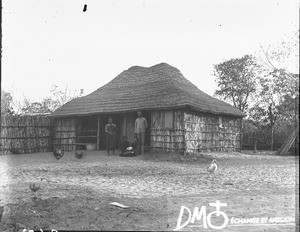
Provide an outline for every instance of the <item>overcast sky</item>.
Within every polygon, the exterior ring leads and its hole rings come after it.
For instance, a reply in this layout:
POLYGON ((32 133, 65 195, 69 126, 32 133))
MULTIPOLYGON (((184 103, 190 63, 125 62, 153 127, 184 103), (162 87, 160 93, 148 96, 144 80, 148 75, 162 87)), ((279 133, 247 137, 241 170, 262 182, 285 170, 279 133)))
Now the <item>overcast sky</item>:
POLYGON ((11 91, 16 98, 20 99, 24 96, 33 100, 38 100, 50 94, 50 90, 54 84, 62 88, 68 85, 73 89, 84 89, 86 94, 90 93, 108 82, 125 70, 136 65, 147 67, 163 62, 167 63, 178 68, 182 74, 204 92, 213 95, 216 86, 213 75, 213 64, 217 64, 228 59, 235 58, 257 51, 260 43, 265 44, 275 42, 294 32, 298 29, 298 1, 294 0, 119 0, 3 0, 2 41, 2 85, 4 89, 11 91), (83 12, 83 5, 87 3, 87 11, 83 12))

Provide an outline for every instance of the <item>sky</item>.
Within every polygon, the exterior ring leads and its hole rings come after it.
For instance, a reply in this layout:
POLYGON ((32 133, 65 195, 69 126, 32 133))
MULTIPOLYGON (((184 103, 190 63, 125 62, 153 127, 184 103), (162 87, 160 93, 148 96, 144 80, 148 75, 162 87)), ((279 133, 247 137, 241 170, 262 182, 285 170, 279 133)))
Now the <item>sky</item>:
POLYGON ((2 88, 12 93, 14 98, 21 101, 24 97, 34 101, 38 101, 49 95, 54 84, 63 89, 67 84, 70 89, 84 89, 85 94, 89 94, 110 81, 123 71, 135 65, 149 67, 164 62, 179 69, 181 73, 201 90, 212 96, 217 87, 213 73, 213 65, 234 58, 242 57, 247 54, 251 54, 258 50, 260 44, 269 44, 277 42, 299 29, 299 10, 298 1, 294 0, 3 0, 2 6, 2 88), (87 11, 83 13, 83 8, 86 3, 87 11))

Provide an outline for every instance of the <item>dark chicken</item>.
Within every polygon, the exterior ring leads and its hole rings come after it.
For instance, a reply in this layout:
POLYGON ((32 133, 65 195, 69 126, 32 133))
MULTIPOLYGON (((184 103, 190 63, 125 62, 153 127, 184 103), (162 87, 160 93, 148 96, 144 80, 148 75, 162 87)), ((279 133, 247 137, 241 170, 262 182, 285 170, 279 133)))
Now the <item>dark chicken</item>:
POLYGON ((40 185, 35 183, 31 183, 29 187, 30 187, 30 189, 34 192, 38 191, 40 189, 40 185))
POLYGON ((53 152, 56 159, 58 160, 63 157, 64 153, 65 152, 60 149, 57 150, 53 150, 55 151, 53 152))
POLYGON ((75 153, 75 157, 78 159, 82 158, 83 154, 83 152, 80 152, 76 151, 75 153))

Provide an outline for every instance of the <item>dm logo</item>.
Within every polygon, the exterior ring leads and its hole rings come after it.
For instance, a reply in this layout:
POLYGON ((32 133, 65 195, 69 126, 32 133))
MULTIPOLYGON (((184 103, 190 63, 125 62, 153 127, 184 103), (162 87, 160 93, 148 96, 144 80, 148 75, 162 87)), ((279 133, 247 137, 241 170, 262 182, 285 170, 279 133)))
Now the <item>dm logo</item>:
POLYGON ((212 229, 220 230, 226 227, 228 224, 229 219, 226 213, 221 211, 219 207, 227 206, 227 203, 221 203, 221 202, 217 200, 216 203, 209 203, 209 206, 216 207, 216 210, 211 212, 207 214, 206 210, 206 206, 202 206, 200 210, 198 209, 200 208, 196 207, 195 208, 192 215, 191 210, 184 206, 181 206, 179 216, 177 221, 177 225, 174 231, 178 231, 185 227, 190 223, 193 224, 197 220, 203 220, 203 227, 206 228, 210 227, 212 229), (218 217, 222 216, 223 218, 223 224, 218 226, 212 224, 211 219, 212 215, 214 215, 214 214, 218 217), (183 224, 182 222, 182 218, 184 214, 184 210, 188 212, 188 219, 183 224))

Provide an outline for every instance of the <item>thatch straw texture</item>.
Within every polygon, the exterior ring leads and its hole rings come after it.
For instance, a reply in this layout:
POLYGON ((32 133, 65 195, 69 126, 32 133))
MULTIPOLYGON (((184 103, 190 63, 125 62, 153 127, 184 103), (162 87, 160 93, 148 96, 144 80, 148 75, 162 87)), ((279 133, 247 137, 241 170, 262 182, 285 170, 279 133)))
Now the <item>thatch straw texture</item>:
POLYGON ((62 117, 80 115, 89 115, 103 113, 111 113, 130 112, 140 110, 150 110, 179 109, 189 107, 197 111, 220 115, 230 115, 238 117, 243 117, 244 115, 241 111, 231 105, 210 96, 200 90, 184 77, 178 69, 165 63, 162 63, 148 68, 136 66, 130 68, 120 74, 110 82, 92 93, 86 96, 75 99, 67 103, 51 114, 54 117, 62 117))

